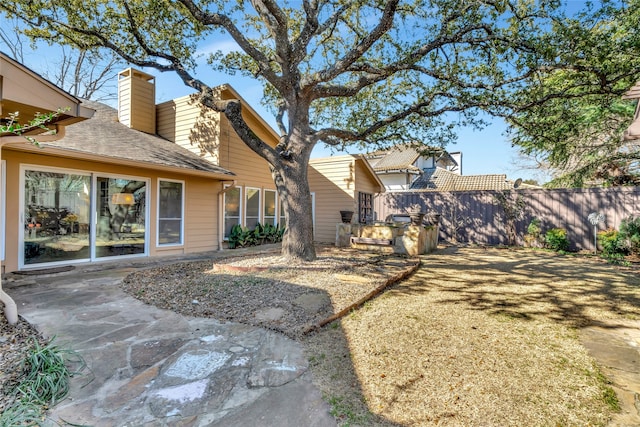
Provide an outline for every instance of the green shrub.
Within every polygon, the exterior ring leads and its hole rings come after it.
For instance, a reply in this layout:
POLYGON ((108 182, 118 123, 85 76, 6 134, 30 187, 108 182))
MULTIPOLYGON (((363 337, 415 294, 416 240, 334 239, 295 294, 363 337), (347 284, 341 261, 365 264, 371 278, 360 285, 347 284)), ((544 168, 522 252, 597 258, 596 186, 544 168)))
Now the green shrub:
POLYGON ((569 242, 567 238, 567 233, 565 229, 559 228, 554 228, 546 231, 545 238, 546 246, 551 249, 557 251, 566 251, 569 247, 569 242))
POLYGON ((527 228, 527 232, 524 237, 525 245, 529 247, 544 247, 544 237, 542 234, 541 222, 540 219, 534 217, 531 221, 527 228))
POLYGON ((628 253, 628 249, 625 244, 624 240, 619 232, 614 229, 610 228, 603 231, 598 232, 597 237, 598 242, 602 248, 603 256, 608 257, 614 257, 618 255, 626 254, 628 253))
POLYGON ((537 238, 540 236, 541 232, 541 222, 539 218, 534 217, 528 226, 527 230, 527 234, 531 235, 533 237, 537 238))
POLYGON ((284 233, 284 228, 269 224, 261 225, 259 222, 253 230, 237 224, 232 227, 228 240, 228 244, 230 249, 238 248, 269 243, 276 243, 281 241, 284 233))
POLYGON ((285 228, 284 227, 280 227, 276 225, 270 224, 264 224, 264 230, 265 240, 269 243, 276 243, 282 241, 283 236, 285 228))
POLYGON ((244 247, 249 245, 250 240, 249 231, 246 227, 236 224, 232 228, 229 236, 228 243, 231 249, 244 247))
POLYGON ((633 215, 621 221, 619 233, 620 238, 625 244, 627 249, 632 253, 636 254, 640 254, 640 217, 634 217, 633 215))

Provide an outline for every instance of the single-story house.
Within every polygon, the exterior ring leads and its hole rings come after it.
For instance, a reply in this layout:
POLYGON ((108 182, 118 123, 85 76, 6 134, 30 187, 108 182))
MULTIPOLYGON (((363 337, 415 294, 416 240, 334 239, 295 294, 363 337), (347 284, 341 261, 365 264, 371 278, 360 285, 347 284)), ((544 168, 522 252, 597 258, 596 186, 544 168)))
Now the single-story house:
MULTIPOLYGON (((6 246, 5 272, 75 263, 103 261, 133 256, 175 255, 223 249, 225 238, 236 223, 252 228, 257 223, 283 224, 284 218, 268 164, 241 141, 224 115, 203 107, 194 94, 155 104, 155 77, 131 68, 118 74, 118 109, 90 101, 81 104, 96 111, 92 118, 67 128, 63 138, 57 141, 44 141, 41 148, 22 142, 6 143, 3 152, 7 185, 3 192, 12 203, 6 204, 2 243, 6 246)), ((335 162, 340 171, 333 179, 320 179, 310 168, 313 206, 323 208, 314 213, 316 240, 333 241, 340 208, 355 210, 366 204, 366 195, 360 204, 356 198, 382 190, 364 159, 352 156, 345 162, 332 157, 316 163, 325 168, 335 162), (347 192, 337 190, 334 179, 354 180, 347 192), (324 209, 345 195, 348 199, 329 215, 324 209)), ((265 143, 275 146, 280 137, 228 84, 216 88, 219 99, 240 99, 243 103, 243 113, 249 126, 265 143)), ((42 111, 65 107, 69 103, 60 101, 60 105, 43 105, 42 111)))
POLYGON ((119 112, 103 104, 87 101, 82 104, 96 110, 93 118, 69 128, 61 140, 42 143, 42 148, 22 143, 5 145, 3 155, 6 165, 7 199, 20 201, 6 206, 5 242, 6 246, 5 271, 78 262, 107 260, 113 257, 179 254, 214 249, 218 241, 218 197, 225 183, 233 184, 235 174, 150 131, 156 119, 154 87, 148 75, 129 69, 119 75, 119 112))

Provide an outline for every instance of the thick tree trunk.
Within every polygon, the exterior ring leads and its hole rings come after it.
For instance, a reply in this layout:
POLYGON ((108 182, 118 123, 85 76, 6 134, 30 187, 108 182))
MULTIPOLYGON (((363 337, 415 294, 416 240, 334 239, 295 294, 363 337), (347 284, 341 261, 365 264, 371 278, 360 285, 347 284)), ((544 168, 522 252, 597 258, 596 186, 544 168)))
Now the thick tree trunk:
POLYGON ((282 245, 282 255, 292 260, 311 261, 316 259, 313 234, 312 200, 308 180, 309 157, 316 142, 310 139, 311 131, 309 124, 308 105, 303 103, 290 102, 297 107, 288 109, 290 129, 289 134, 283 136, 277 147, 271 147, 260 140, 247 124, 241 114, 242 108, 241 102, 236 100, 216 101, 214 97, 204 96, 201 100, 204 104, 218 111, 223 111, 236 132, 247 146, 271 164, 274 181, 285 213, 286 227, 282 245))
POLYGON ((274 170, 274 179, 281 199, 286 221, 286 228, 282 244, 282 255, 292 260, 311 261, 316 259, 315 247, 313 241, 313 226, 312 203, 311 195, 307 177, 307 167, 308 161, 304 161, 305 167, 300 167, 297 163, 295 167, 287 166, 274 170))

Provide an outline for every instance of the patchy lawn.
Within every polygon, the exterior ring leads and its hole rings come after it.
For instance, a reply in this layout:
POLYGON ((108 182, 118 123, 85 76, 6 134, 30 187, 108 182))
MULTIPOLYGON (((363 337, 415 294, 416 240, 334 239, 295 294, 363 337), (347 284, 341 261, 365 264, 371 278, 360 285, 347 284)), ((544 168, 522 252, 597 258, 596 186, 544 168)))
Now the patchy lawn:
POLYGON ((306 341, 317 383, 333 404, 336 415, 347 425, 458 426, 571 426, 606 425, 617 403, 610 387, 578 339, 577 327, 614 323, 640 317, 640 280, 636 272, 609 265, 596 258, 557 254, 541 251, 470 248, 448 248, 422 258, 423 264, 416 274, 345 318, 306 341))

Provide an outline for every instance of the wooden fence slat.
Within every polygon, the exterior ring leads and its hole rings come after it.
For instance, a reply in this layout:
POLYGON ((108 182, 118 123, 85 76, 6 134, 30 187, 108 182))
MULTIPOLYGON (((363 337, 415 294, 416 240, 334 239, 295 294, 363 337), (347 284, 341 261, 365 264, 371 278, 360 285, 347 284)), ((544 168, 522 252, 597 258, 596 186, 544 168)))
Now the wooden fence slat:
MULTIPOLYGON (((600 229, 607 227, 618 229, 621 221, 631 215, 640 215, 640 187, 621 187, 616 188, 564 189, 541 189, 513 190, 512 196, 521 195, 525 202, 523 218, 516 222, 517 241, 521 245, 529 224, 535 216, 542 221, 543 233, 550 228, 561 227, 567 230, 572 250, 593 250, 593 228, 586 217, 592 212, 600 212, 606 215, 606 224, 600 225, 600 229)), ((440 239, 452 240, 456 231, 460 242, 488 245, 508 244, 505 218, 502 209, 496 201, 496 191, 431 192, 395 192, 383 193, 376 196, 374 206, 377 218, 382 220, 391 213, 406 212, 407 208, 414 204, 419 204, 427 212, 437 213, 441 215, 440 230, 440 239)))

